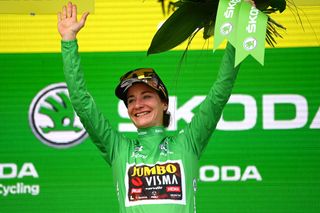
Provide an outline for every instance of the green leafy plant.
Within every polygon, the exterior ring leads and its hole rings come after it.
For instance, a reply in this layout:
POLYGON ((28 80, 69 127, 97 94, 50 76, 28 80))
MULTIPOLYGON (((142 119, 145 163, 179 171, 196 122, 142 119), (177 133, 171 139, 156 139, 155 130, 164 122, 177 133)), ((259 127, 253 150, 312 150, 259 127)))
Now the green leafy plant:
MULTIPOLYGON (((159 29, 154 36, 148 51, 148 55, 151 54, 160 53, 171 49, 182 43, 184 41, 189 38, 187 49, 195 35, 203 28, 203 38, 207 39, 214 35, 214 28, 219 0, 180 0, 176 1, 170 0, 158 0, 161 4, 163 14, 167 14, 172 13, 172 14, 159 29)), ((256 8, 265 13, 268 17, 268 21, 266 41, 270 46, 274 46, 276 43, 275 37, 282 37, 278 30, 281 29, 285 29, 285 27, 278 23, 270 17, 270 14, 278 12, 282 13, 287 8, 297 8, 292 0, 254 0, 256 8)))

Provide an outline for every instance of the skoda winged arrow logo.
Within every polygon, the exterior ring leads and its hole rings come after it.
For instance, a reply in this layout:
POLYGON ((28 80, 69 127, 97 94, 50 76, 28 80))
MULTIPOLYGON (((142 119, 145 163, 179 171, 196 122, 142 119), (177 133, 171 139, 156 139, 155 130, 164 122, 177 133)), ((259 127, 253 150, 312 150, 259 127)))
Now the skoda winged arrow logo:
POLYGON ((68 96, 68 92, 67 87, 65 83, 56 83, 48 86, 40 91, 33 100, 30 106, 29 111, 29 122, 33 132, 39 140, 47 145, 58 148, 66 148, 77 144, 83 141, 86 136, 86 132, 75 113, 72 106, 68 96))
POLYGON ((255 38, 251 37, 247 38, 246 38, 243 43, 243 46, 245 50, 250 51, 256 48, 257 44, 257 40, 255 38))
POLYGON ((232 31, 233 28, 232 23, 226 22, 228 23, 225 23, 221 26, 220 31, 221 34, 225 36, 229 35, 232 31))

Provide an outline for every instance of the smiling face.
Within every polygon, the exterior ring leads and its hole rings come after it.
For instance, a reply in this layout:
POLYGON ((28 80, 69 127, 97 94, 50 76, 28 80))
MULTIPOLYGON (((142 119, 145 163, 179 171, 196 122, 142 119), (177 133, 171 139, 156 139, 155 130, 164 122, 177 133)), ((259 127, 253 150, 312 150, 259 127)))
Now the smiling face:
POLYGON ((163 125, 163 115, 167 108, 167 104, 163 101, 161 99, 156 91, 150 87, 143 83, 138 83, 131 86, 128 90, 127 97, 127 101, 128 113, 131 119, 137 128, 143 128, 155 126, 159 126, 163 125))

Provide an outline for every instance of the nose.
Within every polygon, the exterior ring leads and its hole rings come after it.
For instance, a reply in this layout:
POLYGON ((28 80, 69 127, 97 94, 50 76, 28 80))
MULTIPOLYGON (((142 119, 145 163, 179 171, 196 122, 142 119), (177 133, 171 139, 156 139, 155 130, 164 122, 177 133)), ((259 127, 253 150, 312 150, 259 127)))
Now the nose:
POLYGON ((141 109, 142 108, 144 104, 142 99, 141 98, 137 98, 134 104, 134 108, 137 109, 141 109))

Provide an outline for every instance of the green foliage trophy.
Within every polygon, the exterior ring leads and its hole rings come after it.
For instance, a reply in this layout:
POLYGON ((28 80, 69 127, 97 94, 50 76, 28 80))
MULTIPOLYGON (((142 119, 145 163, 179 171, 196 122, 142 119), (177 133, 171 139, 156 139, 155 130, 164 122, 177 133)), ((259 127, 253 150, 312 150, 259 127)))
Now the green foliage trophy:
POLYGON ((278 23, 270 17, 270 14, 278 12, 282 13, 287 7, 292 8, 297 8, 292 0, 199 0, 188 0, 170 1, 162 0, 161 3, 165 14, 165 3, 167 2, 169 12, 173 11, 172 15, 166 20, 156 33, 152 40, 151 44, 148 50, 148 54, 160 53, 172 49, 186 40, 189 39, 186 51, 194 36, 203 28, 203 38, 207 39, 214 36, 214 50, 218 48, 222 41, 226 39, 236 48, 236 66, 250 54, 263 65, 264 59, 265 40, 271 46, 276 45, 276 37, 281 37, 278 29, 286 29, 282 25, 278 23))

